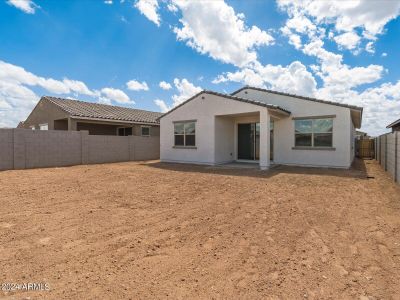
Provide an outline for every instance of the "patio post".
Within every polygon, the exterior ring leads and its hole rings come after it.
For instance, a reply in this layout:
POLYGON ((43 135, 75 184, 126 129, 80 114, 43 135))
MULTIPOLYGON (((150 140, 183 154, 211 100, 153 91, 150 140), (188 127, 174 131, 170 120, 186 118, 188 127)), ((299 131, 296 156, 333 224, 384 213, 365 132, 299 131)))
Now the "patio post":
POLYGON ((270 165, 270 115, 267 109, 260 111, 260 155, 259 162, 260 168, 261 170, 265 170, 269 169, 270 165))

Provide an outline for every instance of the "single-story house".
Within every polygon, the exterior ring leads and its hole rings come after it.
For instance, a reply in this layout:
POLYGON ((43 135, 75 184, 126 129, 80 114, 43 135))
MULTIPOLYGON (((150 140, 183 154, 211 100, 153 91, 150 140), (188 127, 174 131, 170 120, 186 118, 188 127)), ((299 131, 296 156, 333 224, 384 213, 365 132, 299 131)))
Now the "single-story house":
POLYGON ((18 127, 35 130, 71 130, 76 131, 87 130, 90 135, 117 135, 124 136, 131 135, 154 136, 159 136, 159 123, 158 118, 162 115, 161 113, 129 108, 81 101, 75 100, 44 96, 40 100, 35 107, 26 120, 20 123, 18 127))
POLYGON ((397 120, 388 125, 386 128, 391 128, 392 130, 392 132, 399 131, 400 131, 400 119, 397 120))
POLYGON ((355 129, 361 127, 363 109, 356 106, 321 100, 253 87, 244 87, 229 95, 208 91, 202 91, 160 117, 160 157, 162 162, 173 162, 215 165, 238 161, 258 163, 261 169, 267 169, 273 164, 325 167, 350 168, 354 157, 355 129))

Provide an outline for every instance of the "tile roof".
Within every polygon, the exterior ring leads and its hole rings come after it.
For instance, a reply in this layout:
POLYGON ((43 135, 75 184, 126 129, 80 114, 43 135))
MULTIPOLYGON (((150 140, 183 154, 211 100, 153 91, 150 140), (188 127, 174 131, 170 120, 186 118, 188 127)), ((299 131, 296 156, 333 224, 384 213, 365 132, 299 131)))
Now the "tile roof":
POLYGON ((161 113, 148 111, 124 107, 101 104, 61 98, 47 96, 41 97, 46 99, 59 107, 71 116, 93 119, 100 119, 118 121, 125 121, 141 123, 159 123, 158 118, 163 115, 161 113))
POLYGON ((192 100, 202 94, 209 94, 214 95, 225 98, 248 103, 260 106, 266 107, 273 110, 278 110, 285 113, 289 115, 291 114, 291 112, 276 105, 264 103, 264 102, 257 101, 255 100, 242 98, 230 95, 216 92, 207 90, 203 90, 190 98, 179 105, 170 110, 161 116, 160 115, 159 119, 167 115, 181 106, 192 100))
POLYGON ((250 86, 246 86, 237 90, 230 94, 233 96, 243 90, 249 89, 261 91, 270 93, 275 94, 293 97, 300 99, 312 101, 327 104, 344 107, 356 110, 358 110, 362 111, 364 109, 361 107, 331 101, 324 100, 293 94, 287 93, 271 90, 260 88, 250 86))

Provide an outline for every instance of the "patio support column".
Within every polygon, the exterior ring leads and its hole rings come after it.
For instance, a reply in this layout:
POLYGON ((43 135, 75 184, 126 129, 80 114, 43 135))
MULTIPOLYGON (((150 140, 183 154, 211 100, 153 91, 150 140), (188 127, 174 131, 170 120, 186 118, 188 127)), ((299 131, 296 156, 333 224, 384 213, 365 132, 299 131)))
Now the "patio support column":
POLYGON ((261 170, 265 170, 269 169, 270 165, 270 115, 267 109, 264 110, 266 111, 260 111, 260 155, 259 162, 260 168, 261 170))

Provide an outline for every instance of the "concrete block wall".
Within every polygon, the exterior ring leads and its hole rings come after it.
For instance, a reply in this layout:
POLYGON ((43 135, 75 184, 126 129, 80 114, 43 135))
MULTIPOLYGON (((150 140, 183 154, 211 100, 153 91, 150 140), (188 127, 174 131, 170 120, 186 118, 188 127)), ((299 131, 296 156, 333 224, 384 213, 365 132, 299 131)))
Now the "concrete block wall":
POLYGON ((159 136, 151 137, 133 136, 132 139, 134 147, 133 150, 133 160, 150 160, 156 158, 158 159, 160 156, 160 140, 159 136))
POLYGON ((13 158, 14 152, 13 135, 13 131, 9 129, 0 129, 0 170, 4 170, 13 169, 14 157, 13 158))
POLYGON ((69 166, 74 165, 130 161, 137 160, 144 160, 159 159, 160 148, 160 144, 159 136, 148 137, 134 136, 128 136, 124 137, 116 136, 102 136, 88 135, 88 131, 44 131, 25 129, 0 129, 0 170, 69 166))
POLYGON ((89 135, 88 138, 88 163, 91 164, 101 163, 114 162, 130 161, 129 148, 129 141, 130 137, 116 136, 101 136, 89 135))
POLYGON ((383 135, 379 136, 376 140, 378 141, 379 148, 378 153, 376 158, 384 170, 387 171, 396 182, 400 183, 400 132, 394 132, 383 135))
POLYGON ((387 146, 386 144, 387 150, 386 149, 387 159, 387 164, 386 169, 389 174, 394 178, 395 178, 396 173, 395 175, 396 170, 395 165, 396 161, 396 155, 395 150, 396 152, 395 141, 396 143, 395 136, 396 138, 395 134, 388 134, 387 136, 386 134, 387 142, 387 146))

